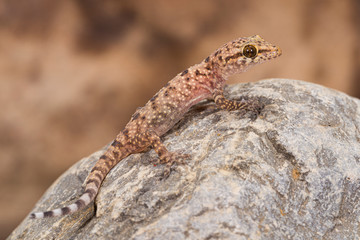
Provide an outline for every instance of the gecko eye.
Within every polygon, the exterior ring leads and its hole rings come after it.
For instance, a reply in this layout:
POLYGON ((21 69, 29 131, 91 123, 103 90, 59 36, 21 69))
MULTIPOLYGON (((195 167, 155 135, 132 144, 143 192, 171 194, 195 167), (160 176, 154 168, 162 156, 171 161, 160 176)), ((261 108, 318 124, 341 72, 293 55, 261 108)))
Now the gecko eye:
POLYGON ((243 55, 248 58, 254 58, 256 57, 258 52, 256 47, 253 45, 246 45, 245 47, 244 45, 243 51, 243 55))

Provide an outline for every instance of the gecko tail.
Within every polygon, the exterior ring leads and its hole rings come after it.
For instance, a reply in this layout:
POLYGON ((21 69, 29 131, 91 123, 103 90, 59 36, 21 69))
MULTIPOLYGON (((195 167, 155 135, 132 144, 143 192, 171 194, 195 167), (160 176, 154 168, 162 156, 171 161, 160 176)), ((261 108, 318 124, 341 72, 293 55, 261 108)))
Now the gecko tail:
POLYGON ((85 183, 85 191, 74 203, 62 208, 58 208, 53 210, 42 212, 31 213, 30 216, 31 219, 38 219, 52 217, 62 216, 74 213, 84 208, 94 201, 95 198, 104 179, 109 172, 120 160, 129 155, 129 152, 124 151, 124 152, 119 151, 119 147, 118 145, 122 143, 116 140, 115 140, 109 148, 106 153, 101 156, 92 169, 85 183))
POLYGON ((43 212, 39 212, 31 213, 30 216, 31 219, 37 219, 62 216, 74 213, 84 208, 90 204, 94 199, 96 195, 97 191, 93 189, 87 189, 81 197, 72 204, 69 205, 65 207, 43 212))
POLYGON ((85 190, 83 194, 73 203, 65 207, 43 212, 30 213, 30 219, 38 219, 45 218, 62 216, 74 213, 84 208, 90 204, 95 198, 99 190, 101 184, 106 175, 114 164, 105 164, 106 160, 107 162, 114 163, 109 160, 110 158, 105 155, 102 155, 93 168, 90 173, 86 181, 85 186, 85 190))

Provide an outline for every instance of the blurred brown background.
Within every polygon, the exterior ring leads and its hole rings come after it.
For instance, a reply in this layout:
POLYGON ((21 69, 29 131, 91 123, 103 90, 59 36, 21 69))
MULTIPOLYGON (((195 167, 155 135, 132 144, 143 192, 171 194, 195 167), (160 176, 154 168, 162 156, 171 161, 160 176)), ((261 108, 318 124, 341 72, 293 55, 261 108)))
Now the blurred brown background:
POLYGON ((235 0, 183 0, 179 1, 159 0, 126 0, 122 1, 110 0, 97 1, 93 0, 0 0, 0 221, 0 238, 4 238, 27 215, 44 192, 56 178, 79 159, 103 147, 122 129, 136 107, 143 105, 158 89, 179 72, 199 62, 222 44, 237 37, 258 34, 282 48, 283 56, 275 61, 257 67, 246 73, 233 77, 229 83, 253 81, 273 77, 298 79, 324 85, 359 97, 360 63, 360 0, 308 0, 300 1, 278 0, 257 1, 235 0))

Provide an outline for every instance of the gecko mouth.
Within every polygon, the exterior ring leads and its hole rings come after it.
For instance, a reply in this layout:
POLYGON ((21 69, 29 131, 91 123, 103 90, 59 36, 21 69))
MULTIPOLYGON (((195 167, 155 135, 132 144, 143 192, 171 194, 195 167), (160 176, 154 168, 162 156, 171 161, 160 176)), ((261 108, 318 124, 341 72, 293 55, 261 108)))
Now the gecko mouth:
POLYGON ((275 46, 273 46, 272 49, 267 51, 268 52, 264 54, 266 54, 266 59, 270 59, 268 60, 273 59, 279 57, 282 55, 282 51, 279 47, 275 46))
POLYGON ((278 47, 276 47, 276 57, 278 57, 282 55, 282 50, 278 47))
POLYGON ((260 62, 261 62, 273 59, 278 57, 282 55, 282 51, 279 47, 275 46, 268 46, 265 48, 260 48, 258 52, 260 53, 258 54, 263 56, 260 56, 260 62))

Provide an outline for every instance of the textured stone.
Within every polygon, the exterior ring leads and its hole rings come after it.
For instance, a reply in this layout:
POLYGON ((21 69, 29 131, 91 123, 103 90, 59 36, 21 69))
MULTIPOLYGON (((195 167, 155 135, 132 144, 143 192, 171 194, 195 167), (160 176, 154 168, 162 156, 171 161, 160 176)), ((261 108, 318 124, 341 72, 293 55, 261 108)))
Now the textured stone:
MULTIPOLYGON (((93 206, 74 215, 61 218, 38 220, 25 219, 8 239, 205 239, 356 239, 360 237, 359 223, 360 209, 360 101, 345 94, 314 84, 291 80, 271 79, 253 83, 233 85, 227 88, 229 98, 236 98, 240 96, 259 97, 266 105, 261 114, 256 120, 241 116, 236 112, 228 112, 216 109, 213 103, 207 102, 195 106, 163 139, 170 150, 191 154, 193 158, 184 165, 175 166, 167 180, 161 177, 163 166, 153 166, 149 161, 157 156, 154 151, 133 155, 120 162, 105 179, 96 201, 96 216, 93 206)), ((101 154, 102 150, 78 162, 58 179, 43 196, 34 210, 44 210, 68 204, 81 194, 81 185, 92 166, 101 154)))

